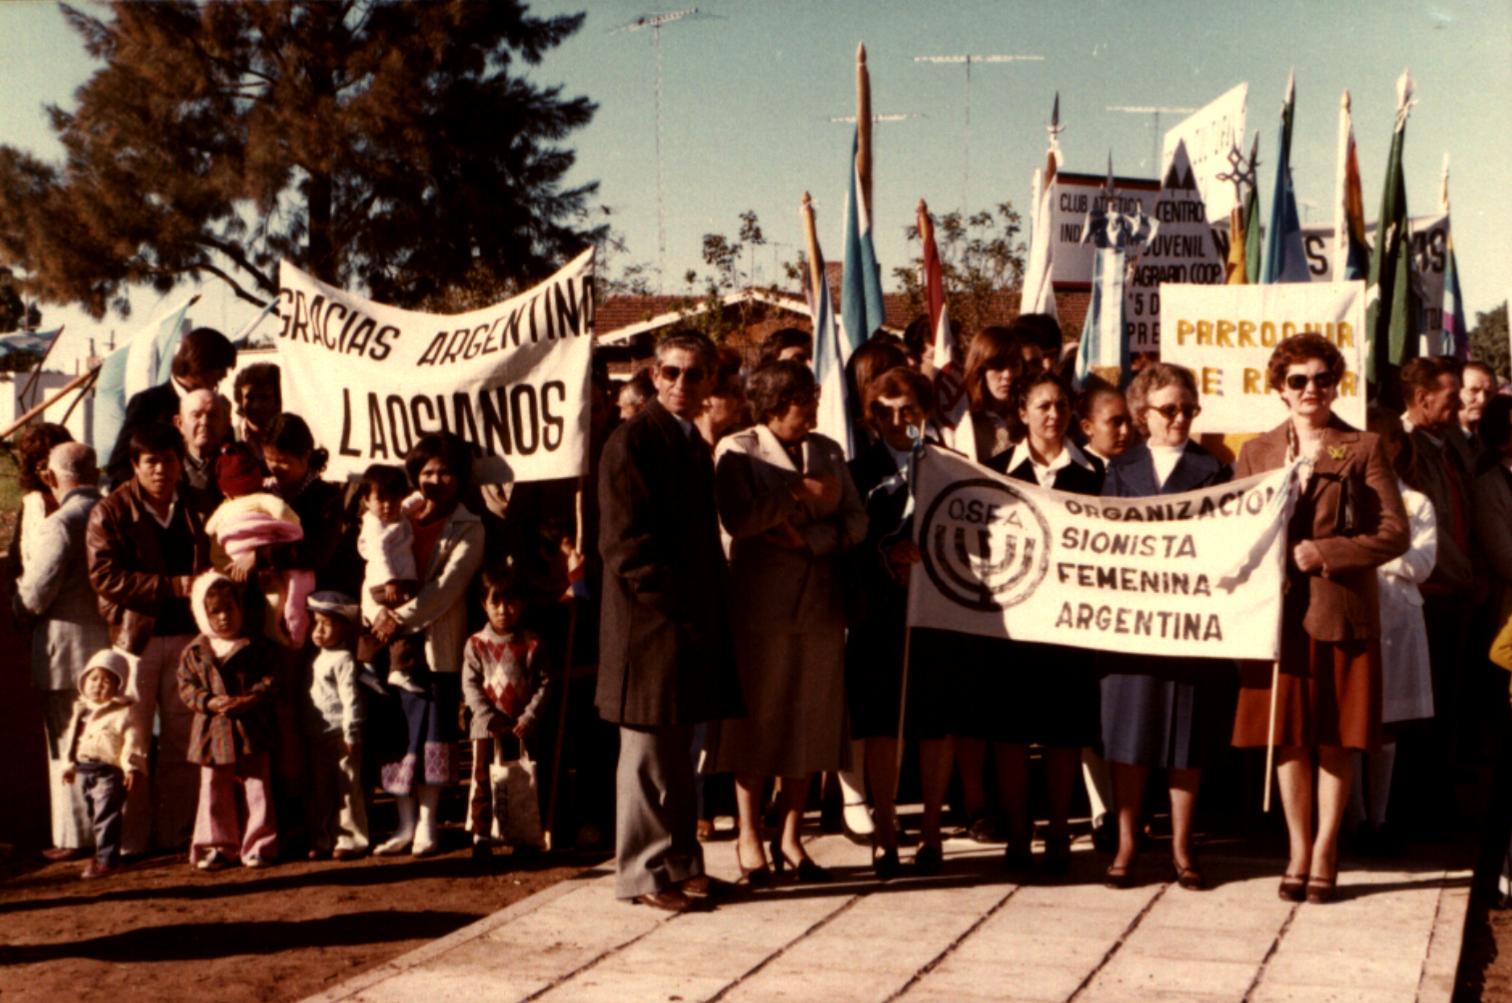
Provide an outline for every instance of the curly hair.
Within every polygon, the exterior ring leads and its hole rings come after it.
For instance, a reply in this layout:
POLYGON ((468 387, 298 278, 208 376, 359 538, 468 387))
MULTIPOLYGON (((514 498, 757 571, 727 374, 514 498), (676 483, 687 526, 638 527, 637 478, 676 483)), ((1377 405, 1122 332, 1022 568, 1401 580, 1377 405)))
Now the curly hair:
POLYGON ((1013 384, 1012 397, 1015 413, 1026 408, 1031 394, 1038 387, 1044 385, 1053 385, 1068 404, 1071 400, 1071 393, 1065 382, 1054 371, 1040 370, 1024 374, 1016 379, 1013 384))
POLYGON ((1148 435, 1147 411, 1149 398, 1154 392, 1172 386, 1181 386, 1195 402, 1199 394, 1194 374, 1187 367, 1165 362, 1154 362, 1139 372, 1130 383, 1126 395, 1129 410, 1136 426, 1142 434, 1148 435))
POLYGON ((1278 343, 1267 363, 1267 381, 1270 388, 1279 392, 1283 389, 1288 368, 1315 359, 1324 363, 1333 377, 1336 385, 1342 380, 1346 369, 1346 364, 1343 356, 1335 345, 1322 335, 1312 332, 1305 332, 1284 339, 1278 343))
POLYGON ((18 484, 22 493, 45 489, 46 485, 40 479, 40 472, 46 468, 50 452, 56 445, 73 441, 71 433, 62 425, 48 422, 41 422, 30 426, 18 437, 13 448, 16 461, 18 484))

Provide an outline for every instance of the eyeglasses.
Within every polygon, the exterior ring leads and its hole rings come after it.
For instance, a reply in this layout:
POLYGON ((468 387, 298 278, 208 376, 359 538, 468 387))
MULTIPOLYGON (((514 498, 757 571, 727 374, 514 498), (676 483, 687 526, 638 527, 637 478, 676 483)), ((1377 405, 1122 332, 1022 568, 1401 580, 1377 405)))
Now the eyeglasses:
POLYGON ((703 381, 707 374, 706 370, 700 366, 682 367, 664 364, 659 366, 659 374, 661 379, 668 383, 676 383, 680 377, 684 377, 688 383, 699 383, 703 381))
POLYGON ((1201 407, 1194 403, 1185 403, 1180 405, 1172 404, 1157 407, 1151 406, 1149 410, 1159 414, 1168 422, 1175 421, 1178 415, 1190 420, 1201 413, 1201 407))
POLYGON ((1296 373, 1287 375, 1285 383, 1288 388, 1295 391, 1302 391, 1310 382, 1320 391, 1331 389, 1337 381, 1331 372, 1321 372, 1311 375, 1296 373))

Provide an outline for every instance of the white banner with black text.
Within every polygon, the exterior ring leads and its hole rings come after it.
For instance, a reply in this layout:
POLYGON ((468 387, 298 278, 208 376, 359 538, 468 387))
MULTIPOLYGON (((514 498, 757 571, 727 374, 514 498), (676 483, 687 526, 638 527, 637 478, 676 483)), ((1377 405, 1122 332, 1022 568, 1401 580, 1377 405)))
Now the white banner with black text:
POLYGON ((457 315, 430 314, 383 305, 320 282, 285 261, 280 268, 278 351, 284 409, 306 419, 317 443, 330 451, 328 478, 343 479, 359 476, 372 463, 399 464, 418 438, 429 432, 452 431, 478 449, 474 475, 483 482, 518 482, 579 476, 586 468, 592 346, 594 253, 590 248, 541 284, 496 305, 457 315))
POLYGON ((914 519, 921 562, 910 571, 909 625, 1116 652, 1208 658, 1273 660, 1277 655, 1292 470, 1288 468, 1193 492, 1135 499, 1093 497, 1059 492, 1005 477, 949 451, 929 445, 918 462, 914 519))

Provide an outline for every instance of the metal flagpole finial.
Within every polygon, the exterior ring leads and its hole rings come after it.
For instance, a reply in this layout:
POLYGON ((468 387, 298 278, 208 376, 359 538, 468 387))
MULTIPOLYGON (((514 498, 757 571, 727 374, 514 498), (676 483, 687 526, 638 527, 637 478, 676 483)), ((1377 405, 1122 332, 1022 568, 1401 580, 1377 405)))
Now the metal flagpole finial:
POLYGON ((1064 126, 1060 123, 1059 104, 1059 94, 1057 90, 1055 94, 1052 109, 1052 115, 1050 123, 1046 126, 1048 135, 1053 143, 1064 130, 1064 126))
POLYGON ((1255 177, 1254 163, 1247 160, 1236 143, 1231 143, 1231 148, 1226 157, 1231 167, 1231 171, 1218 173, 1215 178, 1220 181, 1227 181, 1232 183, 1235 189, 1236 202, 1242 203, 1245 185, 1254 185, 1255 177))

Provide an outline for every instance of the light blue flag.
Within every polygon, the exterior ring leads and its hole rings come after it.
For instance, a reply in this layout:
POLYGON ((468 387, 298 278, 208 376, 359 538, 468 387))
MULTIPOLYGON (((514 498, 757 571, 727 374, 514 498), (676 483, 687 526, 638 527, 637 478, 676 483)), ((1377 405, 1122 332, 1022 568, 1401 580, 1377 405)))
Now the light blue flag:
POLYGON ((170 379, 172 358, 182 334, 182 323, 187 310, 199 297, 194 296, 183 303, 180 307, 138 331, 103 360, 94 391, 94 407, 90 444, 102 460, 110 455, 123 424, 127 403, 133 394, 170 379))
POLYGON ((1279 148, 1274 179, 1270 218, 1265 235, 1265 249, 1259 282, 1266 283, 1311 281, 1308 267, 1289 163, 1294 111, 1295 79, 1294 72, 1289 78, 1285 100, 1283 104, 1279 148))
POLYGON ((866 203, 857 170, 858 133, 853 138, 849 193, 846 204, 843 282, 841 292, 841 318, 843 325, 843 336, 851 352, 860 347, 883 325, 884 305, 879 267, 873 243, 870 208, 866 203))
POLYGON ((23 331, 0 335, 0 356, 22 352, 40 355, 46 353, 63 328, 62 327, 48 331, 23 331))
POLYGON ((846 365, 852 350, 837 328, 828 282, 824 278, 824 261, 816 243, 815 273, 822 278, 812 290, 809 303, 815 339, 813 367, 820 394, 816 431, 836 441, 845 452, 847 461, 856 456, 855 434, 847 392, 846 365))

